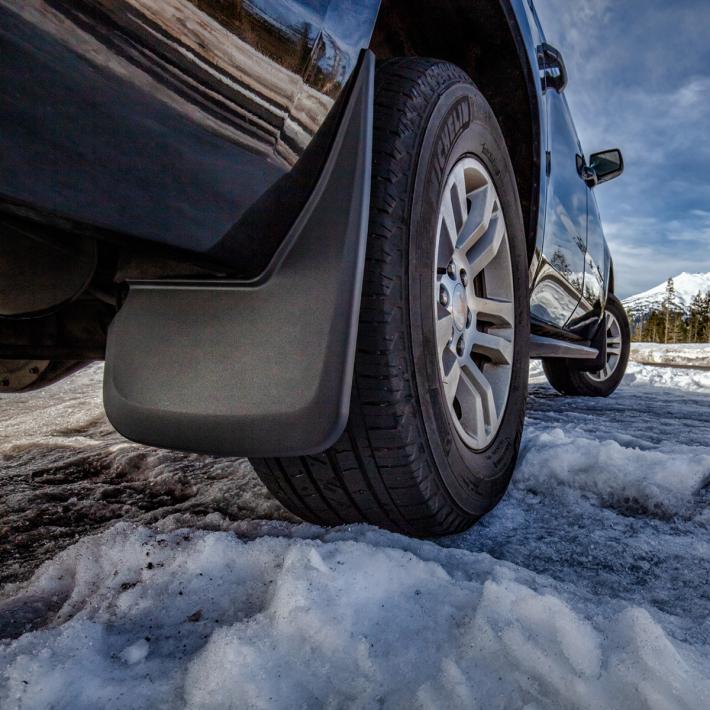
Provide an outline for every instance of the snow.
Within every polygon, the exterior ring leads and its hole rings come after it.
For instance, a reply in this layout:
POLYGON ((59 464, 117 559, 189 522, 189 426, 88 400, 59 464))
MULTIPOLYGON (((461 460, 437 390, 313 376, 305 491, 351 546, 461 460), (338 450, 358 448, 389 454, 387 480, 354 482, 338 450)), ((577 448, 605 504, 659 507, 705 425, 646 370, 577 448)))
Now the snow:
POLYGON ((700 344, 667 344, 645 343, 632 343, 630 356, 632 360, 644 364, 663 364, 668 365, 702 367, 710 369, 710 343, 700 344))
POLYGON ((517 471, 517 483, 529 490, 540 491, 546 487, 555 486, 559 492, 566 489, 593 499, 601 506, 644 515, 670 517, 686 514, 693 496, 710 481, 710 449, 701 452, 677 453, 673 467, 669 467, 668 455, 664 452, 625 446, 611 439, 604 441, 556 428, 548 430, 535 430, 531 441, 529 436, 527 453, 517 471), (683 475, 679 477, 676 467, 682 469, 683 475))
POLYGON ((150 646, 147 639, 143 638, 127 646, 118 656, 126 663, 132 665, 144 661, 149 651, 150 646))
POLYGON ((254 518, 295 520, 270 496, 245 459, 213 458, 154 449, 127 442, 112 429, 104 414, 101 399, 102 366, 96 365, 48 388, 24 395, 0 395, 0 583, 28 574, 37 563, 52 555, 59 545, 65 545, 118 519, 150 524, 170 516, 218 513, 231 518, 254 518))
MULTIPOLYGON (((673 278, 676 295, 676 303, 683 310, 687 312, 693 298, 699 293, 704 294, 710 290, 710 273, 692 273, 683 272, 673 278)), ((623 305, 635 315, 641 315, 655 309, 660 309, 666 294, 666 288, 667 282, 664 282, 646 291, 622 300, 623 305)))
MULTIPOLYGON (((694 359, 694 363, 686 367, 680 366, 654 366, 632 361, 628 363, 627 371, 623 383, 623 387, 651 386, 689 392, 710 394, 710 367, 701 366, 698 361, 703 362, 707 353, 707 345, 698 353, 689 349, 687 360, 694 359)), ((543 385, 547 382, 540 361, 530 361, 530 385, 543 385)), ((658 360, 666 357, 662 350, 654 350, 660 346, 654 346, 653 352, 658 352, 658 360)), ((684 349, 690 347, 686 345, 684 349)))
POLYGON ((647 609, 577 594, 573 588, 478 552, 444 548, 361 527, 328 532, 313 530, 306 536, 266 536, 247 542, 228 532, 180 531, 162 534, 122 523, 61 553, 38 573, 32 584, 32 597, 62 600, 49 625, 0 648, 3 669, 2 707, 238 707, 582 707, 587 708, 708 707, 710 683, 704 668, 706 650, 672 639, 647 609))
POLYGON ((665 368, 629 363, 624 381, 625 385, 650 385, 682 390, 689 392, 710 393, 710 370, 701 370, 678 367, 665 368))
MULTIPOLYGON (((124 442, 109 430, 96 406, 98 369, 40 394, 34 425, 28 401, 13 407, 0 400, 0 420, 15 428, 0 443, 4 477, 9 477, 17 526, 26 512, 60 493, 81 502, 92 493, 78 472, 103 461, 94 479, 100 490, 129 481, 122 498, 129 513, 122 523, 110 497, 91 499, 97 516, 103 502, 115 518, 99 516, 93 527, 78 520, 79 539, 71 545, 68 532, 45 547, 25 549, 25 567, 47 560, 25 581, 19 570, 0 596, 0 688, 1 708, 293 707, 420 708, 709 708, 710 700, 710 386, 702 371, 632 365, 619 392, 605 400, 563 398, 545 384, 538 365, 533 373, 527 426, 514 482, 500 505, 469 532, 437 542, 411 540, 363 525, 328 530, 292 522, 255 483, 247 463, 230 462, 247 488, 230 487, 231 494, 251 496, 247 505, 220 508, 228 476, 209 477, 216 460, 161 453, 124 442), (168 495, 163 507, 150 505, 152 495, 162 501, 170 473, 198 488, 191 468, 207 479, 205 490, 177 503, 168 495), (37 478, 32 451, 46 469, 74 464, 74 473, 22 489, 12 465, 37 478), (207 504, 210 492, 216 494, 216 511, 207 504)), ((35 534, 52 537, 40 518, 35 534)))

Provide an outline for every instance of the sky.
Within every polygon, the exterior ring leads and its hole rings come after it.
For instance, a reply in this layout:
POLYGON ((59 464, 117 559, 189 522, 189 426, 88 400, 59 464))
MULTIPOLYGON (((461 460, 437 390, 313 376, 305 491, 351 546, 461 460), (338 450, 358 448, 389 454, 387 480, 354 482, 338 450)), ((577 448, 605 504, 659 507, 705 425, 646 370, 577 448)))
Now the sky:
POLYGON ((565 57, 570 81, 567 96, 585 154, 617 146, 623 151, 627 170, 621 178, 596 188, 596 195, 615 264, 616 292, 622 298, 645 290, 681 272, 710 272, 710 40, 710 2, 706 0, 534 0, 548 42, 558 47, 565 57))

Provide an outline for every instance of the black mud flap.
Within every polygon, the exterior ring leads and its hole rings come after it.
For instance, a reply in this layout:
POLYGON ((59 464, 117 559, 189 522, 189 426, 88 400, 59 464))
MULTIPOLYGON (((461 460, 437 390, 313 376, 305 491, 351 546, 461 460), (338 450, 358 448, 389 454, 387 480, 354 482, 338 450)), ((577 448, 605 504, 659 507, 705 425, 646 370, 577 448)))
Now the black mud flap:
POLYGON ((607 332, 605 316, 603 314, 590 342, 590 346, 598 351, 597 357, 589 359, 569 360, 569 368, 576 371, 589 372, 597 372, 604 368, 607 362, 607 332))
POLYGON ((126 301, 109 328, 104 383, 104 401, 108 417, 117 430, 129 439, 154 446, 225 455, 288 456, 319 452, 332 445, 344 429, 348 416, 366 246, 371 172, 374 55, 365 52, 328 159, 311 198, 264 276, 255 282, 133 282, 126 301))

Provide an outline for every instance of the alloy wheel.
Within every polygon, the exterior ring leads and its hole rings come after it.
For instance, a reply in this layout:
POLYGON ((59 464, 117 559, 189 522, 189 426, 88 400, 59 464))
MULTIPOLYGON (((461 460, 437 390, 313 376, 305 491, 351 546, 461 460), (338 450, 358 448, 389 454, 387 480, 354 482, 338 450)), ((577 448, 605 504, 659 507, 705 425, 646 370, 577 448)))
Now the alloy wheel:
POLYGON ((621 359, 622 349, 622 339, 621 328, 617 319, 610 311, 606 311, 605 316, 607 347, 607 361, 605 367, 601 370, 595 373, 587 373, 590 378, 596 381, 601 382, 610 378, 616 370, 621 359))
POLYGON ((486 167, 477 158, 465 157, 454 166, 444 188, 439 209, 434 292, 437 355, 445 400, 457 432, 468 447, 476 451, 486 448, 496 436, 508 401, 513 365, 515 309, 511 257, 504 215, 493 181, 486 167))

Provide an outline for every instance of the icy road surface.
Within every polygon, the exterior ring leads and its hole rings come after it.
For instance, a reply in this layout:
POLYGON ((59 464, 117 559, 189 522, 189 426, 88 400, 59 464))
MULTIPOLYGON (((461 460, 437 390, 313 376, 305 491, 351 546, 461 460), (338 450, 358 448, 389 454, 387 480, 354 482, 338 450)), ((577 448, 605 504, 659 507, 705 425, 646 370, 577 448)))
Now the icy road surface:
POLYGON ((510 490, 501 505, 468 533, 436 543, 411 540, 363 526, 329 531, 288 522, 289 517, 263 490, 246 463, 161 452, 124 442, 106 423, 99 404, 99 367, 41 393, 0 400, 0 570, 5 584, 0 601, 0 708, 296 707, 421 708, 710 708, 710 372, 631 365, 623 388, 607 401, 561 398, 534 376, 521 461, 510 490))

